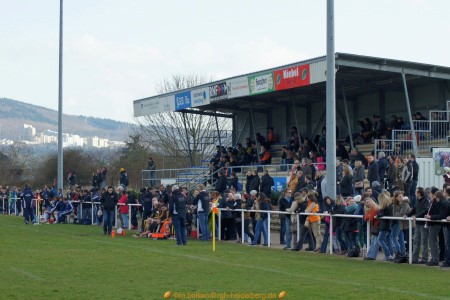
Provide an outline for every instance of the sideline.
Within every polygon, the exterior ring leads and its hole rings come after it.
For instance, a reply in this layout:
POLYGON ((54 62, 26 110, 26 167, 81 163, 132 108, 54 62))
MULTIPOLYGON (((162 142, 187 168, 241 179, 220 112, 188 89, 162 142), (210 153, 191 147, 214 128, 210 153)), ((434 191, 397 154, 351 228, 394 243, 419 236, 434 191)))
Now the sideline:
MULTIPOLYGON (((240 263, 226 262, 220 259, 215 259, 208 257, 201 257, 193 255, 180 253, 172 249, 161 250, 146 246, 138 246, 130 244, 123 244, 122 242, 121 246, 129 248, 143 250, 154 253, 166 255, 170 253, 171 255, 194 260, 211 263, 257 270, 276 274, 280 274, 292 277, 297 277, 311 279, 310 275, 297 272, 291 272, 276 269, 244 264, 240 263)), ((315 278, 314 280, 326 283, 331 283, 339 285, 356 286, 369 290, 375 288, 382 291, 386 291, 411 296, 433 299, 440 299, 444 300, 449 298, 447 297, 439 297, 435 295, 408 290, 377 286, 372 281, 370 285, 362 283, 337 280, 332 278, 315 278)), ((119 245, 115 241, 109 240, 105 240, 103 235, 99 235, 77 236, 75 235, 71 237, 110 245, 119 245)), ((37 280, 44 280, 38 276, 16 269, 14 271, 30 277, 37 280)), ((31 229, 28 227, 23 227, 18 225, 5 224, 6 226, 16 228, 31 229)), ((52 233, 64 237, 68 237, 64 233, 52 233)), ((67 227, 70 230, 63 230, 67 233, 75 233, 67 227)))

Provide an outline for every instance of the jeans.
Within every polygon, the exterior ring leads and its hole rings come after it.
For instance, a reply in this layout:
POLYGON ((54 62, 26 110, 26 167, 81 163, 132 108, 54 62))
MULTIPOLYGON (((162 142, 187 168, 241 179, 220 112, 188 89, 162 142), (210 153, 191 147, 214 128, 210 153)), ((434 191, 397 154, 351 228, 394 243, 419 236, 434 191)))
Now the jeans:
POLYGON ((399 221, 398 221, 393 224, 392 223, 391 232, 391 242, 393 246, 394 251, 399 254, 403 256, 405 255, 405 246, 404 235, 402 230, 400 230, 400 225, 399 221))
POLYGON ((329 239, 329 225, 327 222, 326 225, 324 233, 323 241, 321 245, 320 251, 321 253, 325 253, 326 252, 329 239))
POLYGON ((440 254, 439 248, 438 235, 441 228, 441 225, 435 224, 432 225, 428 224, 429 236, 429 244, 430 248, 431 256, 430 262, 434 263, 438 263, 439 261, 439 252, 440 254))
POLYGON ((392 255, 389 244, 390 244, 390 240, 388 238, 390 231, 388 230, 382 230, 384 231, 380 231, 378 237, 378 242, 381 247, 382 247, 385 257, 386 258, 388 258, 392 256, 392 255))
POLYGON ((286 234, 286 247, 292 248, 291 247, 292 240, 292 236, 291 225, 292 225, 290 216, 289 216, 285 218, 285 222, 286 234))
POLYGON ((252 245, 256 245, 257 242, 261 234, 261 230, 262 231, 264 239, 264 244, 267 245, 268 245, 268 241, 267 226, 268 219, 261 219, 257 220, 254 239, 252 242, 252 245))
POLYGON ((121 214, 122 222, 122 228, 127 229, 128 227, 128 214, 121 214))
POLYGON ((445 257, 445 262, 446 264, 450 264, 450 226, 449 228, 448 225, 445 227, 444 228, 444 232, 446 248, 445 257))
POLYGON ((412 261, 416 262, 419 260, 420 250, 422 247, 422 260, 426 262, 428 261, 429 253, 428 248, 429 250, 429 245, 428 228, 423 227, 426 224, 416 224, 414 239, 414 244, 413 248, 412 261))
POLYGON ((373 235, 372 237, 370 246, 367 252, 367 257, 369 257, 375 259, 377 258, 379 246, 378 240, 378 236, 373 235))
POLYGON ((286 217, 280 217, 280 244, 284 244, 286 241, 286 217))
POLYGON ((209 229, 208 231, 207 214, 204 212, 198 212, 199 224, 199 226, 201 234, 201 240, 207 240, 210 238, 209 229))
POLYGON ((115 212, 114 210, 108 211, 104 209, 103 210, 103 230, 104 234, 111 234, 112 230, 112 228, 115 216, 115 212))
POLYGON ((337 227, 336 230, 336 236, 338 243, 339 241, 341 251, 347 251, 348 247, 347 243, 343 238, 342 228, 341 227, 337 227))
POLYGON ((186 245, 186 230, 185 226, 186 220, 185 216, 182 216, 178 214, 174 214, 173 216, 172 214, 172 222, 174 229, 176 237, 177 245, 186 245))

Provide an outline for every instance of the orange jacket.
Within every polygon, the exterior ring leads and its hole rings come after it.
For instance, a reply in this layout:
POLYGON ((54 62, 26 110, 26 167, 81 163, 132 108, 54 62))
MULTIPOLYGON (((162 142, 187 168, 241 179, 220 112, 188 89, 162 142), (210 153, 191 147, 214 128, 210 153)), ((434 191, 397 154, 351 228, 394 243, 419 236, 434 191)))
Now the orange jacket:
MULTIPOLYGON (((308 212, 315 213, 319 211, 319 206, 317 203, 310 201, 308 201, 308 206, 307 204, 306 212, 308 212), (315 205, 311 210, 311 206, 314 204, 315 205)), ((311 223, 316 223, 314 222, 320 221, 320 216, 314 215, 309 215, 308 217, 308 221, 311 223)))

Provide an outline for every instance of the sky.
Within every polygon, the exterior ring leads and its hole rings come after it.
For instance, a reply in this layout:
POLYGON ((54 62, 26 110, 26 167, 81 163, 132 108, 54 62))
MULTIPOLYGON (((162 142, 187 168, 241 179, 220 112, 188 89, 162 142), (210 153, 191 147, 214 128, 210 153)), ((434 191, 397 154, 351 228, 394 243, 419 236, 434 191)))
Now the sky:
MULTIPOLYGON (((326 55, 326 0, 216 0, 165 1, 143 0, 64 0, 63 91, 63 112, 67 114, 91 116, 133 123, 133 100, 156 95, 156 86, 173 75, 197 74, 218 80, 316 57, 326 55)), ((341 52, 440 65, 450 67, 450 22, 448 16, 450 0, 335 0, 335 52, 341 52)), ((59 0, 0 0, 0 98, 4 97, 58 110, 59 0)))

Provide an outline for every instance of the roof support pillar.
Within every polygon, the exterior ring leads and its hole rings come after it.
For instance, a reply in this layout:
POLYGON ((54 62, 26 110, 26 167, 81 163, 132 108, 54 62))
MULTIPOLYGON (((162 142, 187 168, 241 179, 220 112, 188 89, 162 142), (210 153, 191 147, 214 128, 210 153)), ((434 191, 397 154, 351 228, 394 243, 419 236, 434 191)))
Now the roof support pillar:
POLYGON ((412 118, 412 114, 410 106, 409 95, 408 93, 406 80, 405 75, 404 73, 401 73, 402 77, 403 84, 404 88, 406 103, 409 121, 410 122, 412 138, 413 150, 416 157, 418 157, 417 141, 416 134, 413 121, 412 118))
MULTIPOLYGON (((254 139, 254 140, 257 145, 257 140, 256 133, 254 117, 252 104, 249 100, 249 106, 251 122, 253 131, 254 139)), ((259 158, 259 150, 258 146, 256 148, 257 154, 258 160, 259 158)))
POLYGON ((350 120, 349 115, 347 104, 347 100, 345 90, 343 86, 342 88, 342 92, 343 96, 344 106, 346 117, 347 125, 349 133, 350 141, 350 146, 352 150, 354 147, 353 142, 352 129, 350 120))
POLYGON ((336 199, 336 149, 335 145, 336 141, 336 120, 335 87, 335 48, 334 25, 334 0, 327 0, 327 56, 326 87, 326 171, 327 185, 328 187, 327 192, 331 199, 336 199))

